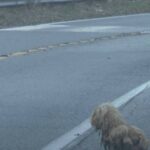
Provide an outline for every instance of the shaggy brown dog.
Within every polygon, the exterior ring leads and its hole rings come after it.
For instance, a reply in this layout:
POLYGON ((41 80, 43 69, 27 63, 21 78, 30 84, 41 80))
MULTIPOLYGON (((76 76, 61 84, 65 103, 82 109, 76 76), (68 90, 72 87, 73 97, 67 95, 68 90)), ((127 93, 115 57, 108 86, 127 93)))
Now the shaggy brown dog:
POLYGON ((92 115, 91 122, 92 125, 97 129, 101 131, 101 142, 103 145, 105 150, 148 150, 148 141, 145 137, 142 131, 136 127, 130 125, 126 123, 120 113, 115 107, 108 103, 104 103, 96 108, 92 115))

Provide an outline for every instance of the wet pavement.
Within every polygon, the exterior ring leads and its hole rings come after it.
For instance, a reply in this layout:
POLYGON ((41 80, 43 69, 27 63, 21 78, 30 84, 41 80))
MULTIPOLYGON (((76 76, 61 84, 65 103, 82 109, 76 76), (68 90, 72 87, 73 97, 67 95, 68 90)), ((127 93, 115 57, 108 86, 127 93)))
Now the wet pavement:
MULTIPOLYGON (((133 15, 135 16, 119 17, 103 19, 73 22, 61 23, 66 28, 56 25, 55 27, 51 24, 49 28, 31 31, 33 27, 28 31, 0 31, 0 54, 5 55, 9 53, 13 53, 14 57, 7 57, 5 60, 1 59, 0 64, 0 116, 1 120, 0 125, 0 150, 40 150, 52 141, 58 138, 80 124, 84 120, 89 117, 94 107, 99 104, 106 101, 111 101, 117 98, 136 87, 149 80, 150 74, 150 35, 139 35, 114 38, 114 39, 97 40, 93 42, 84 42, 88 39, 100 37, 103 34, 111 34, 110 29, 113 26, 122 26, 118 32, 128 31, 124 29, 134 29, 140 31, 145 31, 149 25, 149 15, 133 15), (47 50, 37 53, 20 56, 20 52, 17 56, 15 52, 19 52, 30 49, 35 50, 34 48, 38 47, 42 48, 47 46, 47 50), (50 44, 58 44, 67 42, 65 47, 55 47, 50 49, 50 44), (106 25, 110 28, 104 33, 100 31, 106 25), (90 33, 87 29, 87 26, 94 31, 90 33), (79 27, 80 32, 74 32, 79 27), (76 39, 83 43, 76 43, 76 39)), ((141 111, 134 110, 140 117, 143 113, 147 113, 147 110, 141 108, 141 111)), ((95 147, 98 140, 89 140, 92 142, 87 149, 91 149, 90 146, 95 147)), ((148 106, 148 105, 138 101, 137 106, 148 106)), ((147 117, 142 117, 142 123, 148 121, 147 117)), ((127 113, 126 116, 129 120, 131 116, 127 113)), ((131 121, 137 124, 137 119, 131 121)), ((130 112, 130 107, 125 108, 130 112)), ((92 139, 100 137, 93 136, 92 139)), ((97 149, 99 149, 99 144, 97 144, 97 149)))
MULTIPOLYGON (((150 138, 150 103, 150 89, 148 89, 141 94, 136 97, 130 102, 126 105, 121 108, 120 107, 120 111, 124 114, 123 115, 127 121, 131 124, 136 126, 142 129, 147 137, 150 138)), ((100 144, 100 138, 98 133, 94 132, 92 134, 87 137, 77 145, 70 149, 73 150, 103 150, 102 146, 100 144)))

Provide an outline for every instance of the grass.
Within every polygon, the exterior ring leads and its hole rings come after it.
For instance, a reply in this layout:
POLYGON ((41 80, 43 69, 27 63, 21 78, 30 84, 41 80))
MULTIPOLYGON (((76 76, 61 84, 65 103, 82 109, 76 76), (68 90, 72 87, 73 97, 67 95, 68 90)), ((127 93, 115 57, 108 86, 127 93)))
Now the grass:
POLYGON ((123 15, 128 14, 141 13, 150 12, 150 0, 113 0, 110 2, 105 2, 101 0, 82 0, 84 1, 76 2, 59 3, 55 4, 43 4, 32 6, 26 6, 10 7, 0 8, 0 28, 15 26, 27 25, 43 23, 59 21, 63 21, 70 20, 87 18, 102 17, 106 16, 123 15))
POLYGON ((0 2, 9 2, 12 1, 10 2, 15 1, 17 0, 0 0, 0 2))

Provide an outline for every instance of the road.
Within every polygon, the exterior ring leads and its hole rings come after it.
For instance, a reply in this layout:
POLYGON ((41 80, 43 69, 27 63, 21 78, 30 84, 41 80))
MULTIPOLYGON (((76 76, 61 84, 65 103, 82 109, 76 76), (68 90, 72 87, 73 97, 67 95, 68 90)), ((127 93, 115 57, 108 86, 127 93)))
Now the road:
MULTIPOLYGON (((144 133, 147 138, 150 137, 149 126, 150 119, 149 116, 150 111, 149 107, 149 103, 150 89, 148 89, 134 99, 132 100, 130 104, 125 106, 126 107, 121 108, 121 112, 128 123, 132 124, 133 125, 137 126, 142 129, 144 133)), ((100 138, 98 134, 99 133, 94 132, 83 141, 79 144, 75 145, 71 150, 92 150, 90 149, 98 150, 102 149, 102 146, 100 144, 100 138)))
POLYGON ((118 17, 109 17, 101 19, 94 19, 65 22, 48 24, 33 26, 29 26, 20 28, 2 29, 0 31, 0 50, 1 48, 0 54, 5 54, 11 52, 28 50, 29 49, 41 47, 49 45, 64 43, 79 41, 87 39, 97 38, 105 36, 116 35, 120 33, 124 33, 149 32, 150 30, 150 26, 149 28, 150 20, 149 22, 150 14, 143 14, 139 15, 133 15, 125 17, 126 16, 118 17), (9 40, 9 45, 8 43, 9 40))
POLYGON ((0 30, 0 56, 9 55, 4 60, 0 59, 0 105, 0 119, 1 117, 0 130, 1 134, 0 139, 0 149, 15 150, 40 150, 50 142, 67 132, 79 124, 84 120, 89 117, 94 107, 99 104, 105 101, 111 101, 129 91, 139 85, 149 80, 150 74, 150 30, 149 26, 150 20, 150 14, 117 17, 112 17, 105 19, 97 19, 81 21, 65 22, 33 27, 29 27, 0 30), (47 48, 43 51, 39 51, 25 55, 14 55, 22 51, 29 52, 30 49, 37 49, 43 47, 47 48), (47 46, 54 46, 56 47, 50 48, 47 46), (59 44, 66 44, 62 46, 59 44), (126 36, 124 33, 128 33, 126 36))

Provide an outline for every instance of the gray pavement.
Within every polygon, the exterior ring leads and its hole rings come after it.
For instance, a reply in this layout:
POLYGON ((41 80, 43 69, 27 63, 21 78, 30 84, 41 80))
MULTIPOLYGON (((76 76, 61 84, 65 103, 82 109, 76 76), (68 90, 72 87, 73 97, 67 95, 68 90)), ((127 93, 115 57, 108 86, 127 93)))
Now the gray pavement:
POLYGON ((150 53, 148 40, 150 36, 141 36, 134 38, 126 38, 101 42, 79 46, 71 46, 66 48, 54 49, 54 50, 27 56, 11 58, 0 62, 0 66, 1 70, 0 75, 0 84, 1 82, 0 91, 0 108, 1 112, 0 114, 1 122, 0 126, 1 130, 1 140, 0 149, 23 150, 29 149, 36 150, 40 149, 59 136, 70 130, 88 117, 96 105, 107 100, 111 101, 120 96, 144 82, 149 80, 150 70, 150 53), (141 43, 138 46, 137 43, 141 43))
MULTIPOLYGON (((1 117, 0 128, 1 133, 0 138, 0 149, 13 150, 39 150, 46 146, 47 144, 73 128, 89 117, 94 107, 99 104, 105 101, 111 101, 136 87, 141 84, 149 80, 150 74, 150 41, 149 43, 150 35, 140 35, 138 36, 131 36, 114 39, 99 40, 92 43, 69 45, 62 47, 47 50, 47 51, 28 55, 9 58, 0 62, 0 119, 1 117)), ((45 45, 46 47, 48 43, 53 44, 53 42, 74 41, 104 35, 114 34, 109 31, 103 32, 75 32, 68 29, 74 29, 77 27, 87 28, 88 24, 93 25, 109 24, 125 24, 133 27, 134 25, 132 21, 136 17, 135 29, 141 31, 147 29, 150 15, 143 15, 140 21, 137 16, 129 16, 118 19, 117 17, 113 19, 98 19, 94 24, 94 20, 85 22, 84 21, 61 23, 62 24, 67 24, 67 31, 62 28, 49 28, 32 31, 0 31, 0 46, 1 54, 5 54, 16 51, 45 45)), ((147 113, 146 108, 142 113, 147 113)), ((124 30, 120 30, 119 32, 124 32, 124 30)), ((113 30, 115 33, 119 31, 113 30)))
POLYGON ((142 32, 146 32, 150 33, 150 26, 149 28, 150 20, 150 14, 142 14, 138 15, 132 15, 119 17, 115 17, 102 19, 97 19, 81 21, 66 22, 51 24, 46 24, 46 27, 42 29, 34 29, 34 25, 31 29, 28 27, 26 28, 31 30, 23 30, 22 28, 14 29, 8 31, 4 30, 0 30, 0 55, 7 54, 11 52, 28 50, 32 48, 36 48, 49 45, 63 43, 69 42, 80 41, 84 39, 98 38, 106 36, 110 36, 115 35, 122 33, 126 33, 131 32, 129 33, 142 32))
MULTIPOLYGON (((129 103, 122 108, 120 108, 121 113, 123 113, 123 115, 127 121, 131 124, 136 126, 142 129, 144 132, 146 136, 146 137, 150 139, 150 125, 149 127, 150 121, 150 116, 149 118, 150 112, 150 103, 149 99, 150 95, 150 89, 148 89, 141 94, 137 96, 129 103)), ((100 137, 97 132, 92 132, 92 133, 77 145, 69 149, 72 150, 102 150, 103 148, 100 143, 100 137)))

